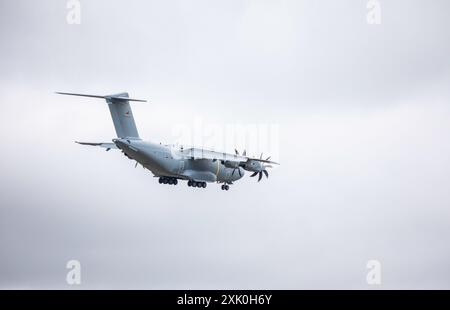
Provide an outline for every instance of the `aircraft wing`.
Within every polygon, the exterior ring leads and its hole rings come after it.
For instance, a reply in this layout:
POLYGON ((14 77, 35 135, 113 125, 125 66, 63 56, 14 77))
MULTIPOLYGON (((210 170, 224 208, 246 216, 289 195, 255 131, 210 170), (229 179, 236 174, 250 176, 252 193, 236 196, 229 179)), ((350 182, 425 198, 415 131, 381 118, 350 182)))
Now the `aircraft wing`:
POLYGON ((226 162, 239 164, 244 163, 251 161, 254 161, 271 164, 275 164, 279 165, 277 162, 271 161, 269 156, 267 159, 257 158, 253 158, 246 156, 234 154, 213 151, 200 148, 189 148, 187 149, 183 149, 179 151, 179 155, 182 157, 196 160, 197 159, 205 159, 225 161, 226 162))
POLYGON ((108 151, 111 149, 117 149, 117 146, 113 143, 100 143, 86 142, 82 142, 74 141, 77 143, 82 145, 97 146, 101 147, 106 148, 107 152, 108 151))
POLYGON ((219 152, 197 148, 189 148, 178 151, 182 157, 193 159, 202 159, 219 160, 233 162, 246 162, 248 159, 248 157, 234 154, 219 152))

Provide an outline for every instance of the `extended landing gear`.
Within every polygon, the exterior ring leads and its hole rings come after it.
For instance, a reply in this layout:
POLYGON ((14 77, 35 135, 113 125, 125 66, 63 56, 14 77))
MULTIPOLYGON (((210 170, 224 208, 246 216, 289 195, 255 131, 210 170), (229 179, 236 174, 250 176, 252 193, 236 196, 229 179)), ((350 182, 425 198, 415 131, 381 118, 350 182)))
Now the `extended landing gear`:
POLYGON ((202 188, 206 188, 207 184, 206 182, 198 182, 191 180, 189 180, 187 184, 188 184, 189 187, 195 187, 202 188))
POLYGON ((176 178, 170 177, 160 177, 159 179, 159 183, 161 184, 165 184, 176 185, 178 184, 178 180, 176 178))
POLYGON ((225 184, 224 183, 221 187, 222 190, 224 190, 228 191, 229 189, 229 185, 225 184))

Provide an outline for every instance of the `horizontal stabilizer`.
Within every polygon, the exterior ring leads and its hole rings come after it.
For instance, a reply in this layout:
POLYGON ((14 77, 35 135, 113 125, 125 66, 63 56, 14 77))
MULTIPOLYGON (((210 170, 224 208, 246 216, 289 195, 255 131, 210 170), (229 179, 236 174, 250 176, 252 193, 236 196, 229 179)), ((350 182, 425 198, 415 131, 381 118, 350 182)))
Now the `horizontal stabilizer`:
POLYGON ((67 95, 78 96, 95 98, 106 99, 111 99, 120 101, 124 101, 124 102, 128 101, 143 102, 147 102, 147 100, 136 99, 128 98, 129 97, 113 96, 115 95, 109 96, 93 95, 85 94, 71 93, 59 92, 55 92, 56 94, 67 95))
POLYGON ((118 147, 113 143, 100 143, 86 142, 82 142, 74 141, 77 143, 82 145, 97 146, 105 148, 106 148, 108 152, 111 149, 118 149, 118 147))

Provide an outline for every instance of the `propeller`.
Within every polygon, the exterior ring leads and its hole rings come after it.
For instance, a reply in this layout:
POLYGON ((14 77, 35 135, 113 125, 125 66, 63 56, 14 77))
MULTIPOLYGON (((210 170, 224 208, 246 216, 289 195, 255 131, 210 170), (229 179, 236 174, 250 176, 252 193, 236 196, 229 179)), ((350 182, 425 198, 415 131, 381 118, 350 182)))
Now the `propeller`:
POLYGON ((232 172, 232 174, 233 176, 236 170, 237 170, 240 176, 241 177, 242 177, 242 173, 240 169, 239 168, 239 167, 235 168, 234 168, 232 172))
MULTIPOLYGON (((253 171, 253 174, 249 176, 252 177, 258 176, 258 182, 260 182, 264 175, 265 175, 267 179, 269 176, 269 172, 268 174, 267 168, 272 168, 274 167, 270 164, 279 164, 269 160, 271 159, 271 155, 265 159, 263 159, 263 153, 261 153, 259 158, 254 158, 246 157, 248 158, 247 163, 240 165, 246 170, 253 171)), ((242 175, 241 171, 238 166, 232 170, 232 175, 234 175, 236 168, 238 171, 240 176, 242 177, 242 175)), ((242 151, 242 156, 246 156, 246 150, 242 151)), ((240 155, 238 150, 236 149, 235 148, 235 153, 236 155, 240 155)))
MULTIPOLYGON (((237 170, 239 174, 240 177, 242 177, 242 173, 240 169, 238 168, 240 167, 237 167, 233 169, 232 174, 233 176, 236 170, 237 170)), ((235 153, 236 155, 240 155, 238 150, 236 149, 235 148, 235 153)), ((244 150, 242 154, 242 156, 246 156, 246 150, 244 150)))
MULTIPOLYGON (((244 150, 242 154, 242 156, 246 156, 246 150, 244 150)), ((236 155, 240 155, 237 149, 235 149, 235 151, 236 155)))
POLYGON ((261 163, 264 163, 261 165, 261 169, 259 171, 255 171, 250 177, 254 177, 258 175, 258 182, 260 182, 264 175, 265 175, 267 179, 269 176, 269 174, 266 168, 273 168, 273 166, 269 164, 263 164, 265 163, 272 163, 270 160, 271 156, 270 156, 265 159, 263 159, 263 155, 262 152, 258 161, 261 163))
POLYGON ((258 182, 260 182, 263 176, 263 173, 267 178, 269 177, 269 173, 268 172, 265 168, 268 168, 265 166, 262 167, 264 168, 260 171, 257 171, 253 173, 250 177, 254 177, 258 175, 259 176, 258 178, 258 182))

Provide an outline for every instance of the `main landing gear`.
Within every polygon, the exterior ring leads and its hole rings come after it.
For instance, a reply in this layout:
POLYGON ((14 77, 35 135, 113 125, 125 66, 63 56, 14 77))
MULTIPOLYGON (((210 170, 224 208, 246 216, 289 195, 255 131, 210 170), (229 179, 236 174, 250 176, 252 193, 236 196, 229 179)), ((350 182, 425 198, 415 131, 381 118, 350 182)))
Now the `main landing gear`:
POLYGON ((159 183, 161 184, 165 184, 176 185, 178 184, 178 180, 176 178, 170 177, 160 177, 159 179, 159 183))
POLYGON ((229 185, 227 184, 223 184, 221 187, 222 190, 224 190, 228 191, 229 189, 229 185))
POLYGON ((202 188, 206 188, 207 184, 206 182, 199 182, 191 180, 189 180, 188 183, 187 183, 189 187, 195 187, 202 188))

